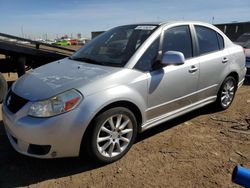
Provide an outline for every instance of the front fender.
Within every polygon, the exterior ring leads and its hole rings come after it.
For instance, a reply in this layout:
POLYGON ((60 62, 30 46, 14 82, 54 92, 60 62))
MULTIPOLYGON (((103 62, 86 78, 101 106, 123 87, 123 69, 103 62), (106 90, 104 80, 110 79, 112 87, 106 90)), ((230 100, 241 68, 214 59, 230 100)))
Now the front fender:
POLYGON ((116 87, 110 88, 101 92, 95 93, 86 97, 84 100, 84 109, 88 109, 88 112, 91 114, 90 121, 104 108, 109 105, 116 102, 122 101, 126 101, 132 103, 136 106, 137 106, 141 113, 142 117, 142 122, 146 121, 145 120, 145 116, 143 112, 145 112, 146 108, 146 100, 147 102, 146 91, 141 93, 146 94, 144 95, 143 95, 139 92, 136 90, 128 86, 125 85, 121 85, 116 87))

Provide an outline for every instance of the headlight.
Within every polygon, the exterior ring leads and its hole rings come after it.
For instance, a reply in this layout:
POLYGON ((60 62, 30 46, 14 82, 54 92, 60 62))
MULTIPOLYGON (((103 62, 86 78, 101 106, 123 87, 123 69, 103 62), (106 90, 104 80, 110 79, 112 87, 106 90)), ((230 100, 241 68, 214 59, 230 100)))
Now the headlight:
POLYGON ((57 115, 71 110, 75 108, 81 101, 83 97, 82 96, 79 92, 73 89, 68 91, 67 91, 58 95, 47 100, 35 102, 32 103, 29 109, 28 115, 36 117, 48 117, 57 115))

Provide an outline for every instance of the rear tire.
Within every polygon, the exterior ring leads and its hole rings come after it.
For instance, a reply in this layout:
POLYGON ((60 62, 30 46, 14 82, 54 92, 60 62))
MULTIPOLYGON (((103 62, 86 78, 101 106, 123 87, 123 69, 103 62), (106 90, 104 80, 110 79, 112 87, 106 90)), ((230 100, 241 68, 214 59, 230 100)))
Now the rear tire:
POLYGON ((217 95, 217 97, 216 106, 217 106, 219 110, 224 110, 228 108, 232 103, 234 99, 237 88, 237 83, 234 77, 230 76, 228 76, 223 82, 219 91, 217 95))
POLYGON ((129 150, 133 144, 136 138, 137 132, 137 124, 136 119, 134 115, 131 111, 126 108, 122 107, 116 107, 108 110, 102 113, 96 117, 91 125, 93 126, 92 130, 89 133, 89 139, 86 140, 87 148, 89 155, 99 162, 104 163, 111 163, 118 160, 126 154, 129 150))
POLYGON ((0 102, 1 104, 4 98, 7 93, 7 89, 8 89, 7 83, 5 79, 1 73, 0 74, 0 102))

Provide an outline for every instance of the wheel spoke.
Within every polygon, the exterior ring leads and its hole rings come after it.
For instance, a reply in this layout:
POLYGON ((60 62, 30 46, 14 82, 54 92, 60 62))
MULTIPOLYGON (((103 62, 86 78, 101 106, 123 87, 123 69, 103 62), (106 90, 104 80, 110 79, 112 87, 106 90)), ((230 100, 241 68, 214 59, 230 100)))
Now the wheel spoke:
POLYGON ((118 152, 121 152, 121 147, 119 141, 118 142, 117 140, 116 145, 118 152))
POLYGON ((105 136, 107 137, 98 137, 97 142, 99 143, 105 141, 110 140, 110 136, 105 136))
POLYGON ((120 131, 121 135, 129 133, 133 131, 133 129, 127 129, 123 130, 121 132, 120 131))
POLYGON ((120 137, 120 140, 128 143, 131 141, 129 139, 124 137, 120 137))
POLYGON ((101 149, 102 151, 100 152, 104 152, 110 145, 112 143, 111 140, 109 141, 102 146, 101 149))
POLYGON ((114 148, 114 143, 112 142, 108 151, 109 156, 112 157, 112 155, 114 148))
POLYGON ((125 128, 130 121, 129 119, 125 121, 120 125, 119 129, 122 130, 125 128))
POLYGON ((103 131, 109 134, 111 134, 112 131, 108 130, 107 128, 103 126, 101 129, 103 131))
POLYGON ((234 91, 234 86, 231 86, 229 89, 230 92, 234 91))
POLYGON ((108 121, 110 126, 111 126, 111 130, 114 130, 115 129, 114 120, 113 122, 113 117, 110 117, 108 121))
POLYGON ((122 114, 118 115, 116 124, 116 128, 117 128, 121 125, 122 115, 120 115, 122 114))
POLYGON ((226 97, 226 95, 224 95, 221 97, 221 101, 225 101, 224 100, 226 97))
POLYGON ((228 82, 227 85, 227 90, 228 90, 233 86, 232 82, 228 82))

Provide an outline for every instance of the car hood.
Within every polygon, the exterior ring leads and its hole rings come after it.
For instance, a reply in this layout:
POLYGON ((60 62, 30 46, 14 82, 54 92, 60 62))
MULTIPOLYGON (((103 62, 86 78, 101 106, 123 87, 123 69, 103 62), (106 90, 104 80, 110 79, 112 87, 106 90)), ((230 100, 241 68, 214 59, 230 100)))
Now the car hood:
POLYGON ((97 65, 91 64, 75 61, 65 58, 65 59, 48 64, 40 67, 24 75, 18 80, 13 84, 12 88, 13 92, 22 97, 32 101, 47 99, 58 94, 70 89, 74 88, 78 88, 82 86, 90 84, 95 81, 101 79, 119 71, 123 68, 119 68, 97 65))

